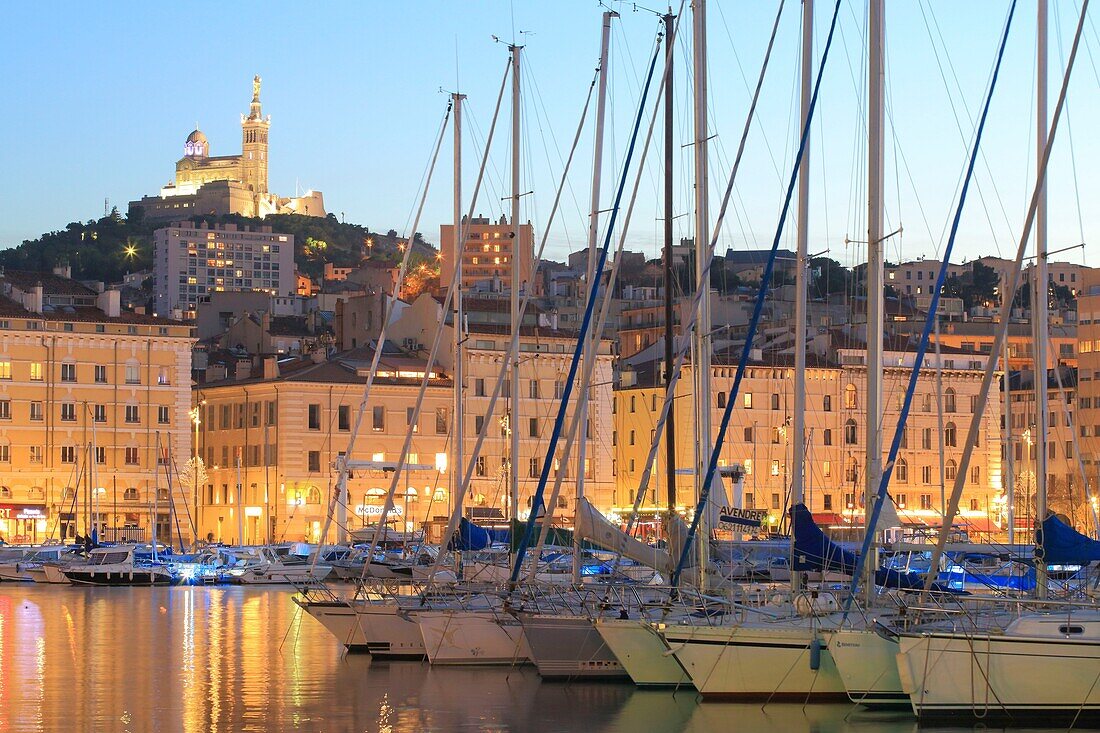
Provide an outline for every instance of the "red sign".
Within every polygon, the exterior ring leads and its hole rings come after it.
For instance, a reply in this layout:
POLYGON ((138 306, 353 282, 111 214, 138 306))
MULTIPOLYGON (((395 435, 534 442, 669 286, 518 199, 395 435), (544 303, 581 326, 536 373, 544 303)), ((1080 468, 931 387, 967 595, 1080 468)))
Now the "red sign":
POLYGON ((0 519, 14 519, 18 520, 37 519, 46 519, 48 515, 47 507, 44 505, 0 504, 0 519))

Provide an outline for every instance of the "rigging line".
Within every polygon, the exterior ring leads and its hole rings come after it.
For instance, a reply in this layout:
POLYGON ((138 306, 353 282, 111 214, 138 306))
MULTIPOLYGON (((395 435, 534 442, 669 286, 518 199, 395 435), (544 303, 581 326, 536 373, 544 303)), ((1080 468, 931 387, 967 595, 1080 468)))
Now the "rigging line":
MULTIPOLYGON (((353 451, 356 437, 360 429, 383 349, 386 333, 392 317, 386 317, 383 322, 375 347, 370 369, 352 430, 349 436, 348 448, 342 460, 338 458, 338 480, 330 497, 329 510, 322 537, 326 536, 331 523, 337 500, 341 498, 341 492, 345 490, 348 475, 346 459, 353 451)), ((451 112, 452 106, 449 99, 444 118, 444 123, 441 125, 430 167, 422 193, 414 229, 418 223, 426 201, 432 174, 443 140, 446 128, 451 112)), ((396 302, 401 284, 407 271, 414 248, 412 241, 414 232, 409 232, 409 245, 405 251, 391 295, 391 302, 396 302)))
MULTIPOLYGON (((929 4, 928 10, 944 53, 953 80, 961 98, 960 102, 966 115, 968 122, 973 126, 974 120, 967 104, 964 91, 956 73, 956 70, 934 10, 929 4)), ((983 150, 980 154, 983 168, 990 181, 995 199, 1000 209, 1006 225, 1011 234, 1012 226, 987 158, 983 150)), ((966 146, 966 138, 959 119, 952 94, 937 51, 936 59, 956 122, 964 146, 966 146)), ((984 191, 979 181, 976 187, 990 226, 990 231, 996 241, 997 235, 989 213, 984 191)), ((919 4, 923 16, 924 5, 922 0, 919 4)), ((926 18, 926 27, 931 37, 931 28, 927 24, 926 18)))
MULTIPOLYGON (((713 448, 704 445, 703 450, 710 449, 710 458, 691 526, 675 570, 673 574, 672 585, 676 586, 691 551, 691 547, 709 496, 725 436, 748 361, 768 290, 768 284, 772 277, 777 254, 798 176, 798 171, 808 140, 824 72, 831 50, 842 0, 836 0, 829 31, 820 62, 799 146, 792 169, 769 257, 762 276, 754 307, 734 379, 719 428, 717 439, 713 448)), ((724 214, 724 209, 719 216, 719 223, 724 214)), ((709 273, 709 262, 704 271, 709 273)), ((704 288, 698 288, 701 294, 704 288)))
MULTIPOLYGON (((537 252, 533 258, 532 271, 537 272, 545 251, 550 229, 558 211, 561 197, 574 156, 580 140, 598 78, 598 70, 593 76, 562 176, 555 195, 553 206, 537 252)), ((514 329, 507 350, 500 362, 501 367, 486 409, 486 417, 491 416, 502 392, 505 379, 510 369, 512 356, 518 350, 521 329, 514 329)), ((459 486, 465 487, 469 485, 479 454, 487 436, 490 419, 485 419, 479 432, 466 467, 458 466, 454 470, 463 470, 463 479, 459 486)), ((462 512, 465 493, 464 487, 455 498, 455 505, 448 522, 445 538, 453 537, 458 528, 458 522, 462 512)), ((422 603, 431 590, 444 553, 439 553, 432 567, 428 582, 421 594, 422 603)), ((523 316, 533 295, 533 287, 524 290, 519 307, 518 322, 522 322, 523 316)))
MULTIPOLYGON (((1048 137, 1042 160, 1036 172, 1036 183, 1020 240, 1010 286, 1011 292, 1017 288, 1020 280, 1020 266, 1046 180, 1047 168, 1055 140, 1086 16, 1088 0, 1084 0, 1074 42, 1051 123, 1048 137)), ((943 525, 931 561, 930 568, 938 567, 954 515, 957 511, 976 437, 980 426, 997 361, 994 355, 988 360, 968 434, 943 525)), ((1010 300, 1005 298, 1000 313, 1001 321, 990 354, 995 355, 1001 353, 1009 325, 1010 300)), ((885 490, 897 445, 891 448, 891 462, 887 464, 880 490, 880 496, 885 490)), ((925 327, 920 354, 922 358, 931 326, 930 320, 925 327)), ((993 92, 992 85, 979 128, 979 138, 993 92)), ((930 572, 925 580, 924 592, 931 590, 934 573, 930 572)), ((934 311, 939 299, 939 288, 934 292, 930 312, 934 311)), ((1016 2, 1013 0, 1005 33, 1006 40, 1016 2)), ((919 359, 914 366, 914 381, 920 367, 919 359)), ((938 284, 942 284, 945 269, 941 267, 938 284)), ((1000 66, 999 58, 992 83, 996 83, 996 72, 1000 66)), ((955 232, 953 230, 948 249, 952 246, 955 232)), ((904 424, 905 411, 898 424, 904 424)), ((878 504, 873 518, 877 521, 878 504)), ((905 409, 909 406, 909 392, 905 409)), ((975 164, 971 157, 970 168, 975 164)), ((960 215, 956 213, 956 225, 960 215)), ((870 520, 867 526, 875 526, 870 520)), ((1002 41, 1002 56, 1005 41, 1002 41)))
MULTIPOLYGON (((455 232, 455 249, 457 258, 468 237, 481 187, 504 92, 511 68, 511 56, 505 69, 489 134, 465 223, 461 230, 455 232)), ((378 520, 377 528, 372 538, 368 559, 373 557, 383 531, 388 513, 392 508, 397 482, 404 467, 415 424, 410 422, 403 448, 398 460, 391 485, 378 520)), ((441 326, 436 332, 424 373, 417 399, 417 410, 421 404, 428 385, 431 380, 431 369, 436 360, 443 330, 441 326)), ((339 483, 341 493, 346 485, 348 470, 348 457, 352 452, 365 406, 365 400, 361 407, 349 441, 349 446, 341 465, 339 483)), ((458 280, 459 267, 455 267, 441 310, 441 320, 449 312, 458 280)), ((383 343, 380 339, 368 381, 372 380, 383 343)), ((364 565, 363 576, 365 577, 370 561, 364 565)), ((461 324, 455 324, 454 328, 460 328, 461 324)))
MULTIPOLYGON (((1068 99, 1066 105, 1066 117, 1067 139, 1069 147, 1069 158, 1073 180, 1079 232, 1079 242, 1086 242, 1080 194, 1080 187, 1077 170, 1074 140, 1072 129, 1072 120, 1071 109, 1068 99)), ((1061 32, 1056 35, 1058 45, 1060 63, 1065 64, 1064 46, 1061 32)))
POLYGON ((570 396, 575 385, 575 377, 591 323, 594 306, 599 293, 601 281, 614 228, 643 117, 645 106, 661 46, 661 36, 659 33, 639 104, 629 147, 623 165, 615 201, 609 216, 606 235, 595 270, 596 276, 589 290, 585 311, 564 391, 555 421, 549 447, 535 494, 532 500, 532 507, 523 536, 517 549, 515 565, 510 576, 509 584, 513 589, 518 581, 525 553, 534 538, 535 526, 552 463, 554 450, 560 437, 570 396))

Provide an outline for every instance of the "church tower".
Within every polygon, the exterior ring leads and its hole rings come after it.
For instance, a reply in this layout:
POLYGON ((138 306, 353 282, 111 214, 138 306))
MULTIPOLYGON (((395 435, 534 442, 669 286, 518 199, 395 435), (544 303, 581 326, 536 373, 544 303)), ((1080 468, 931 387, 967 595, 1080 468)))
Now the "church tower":
POLYGON ((268 193, 268 136, 270 117, 263 117, 261 109, 260 96, 261 79, 257 74, 253 81, 253 95, 248 116, 241 117, 242 134, 241 181, 255 195, 268 193))

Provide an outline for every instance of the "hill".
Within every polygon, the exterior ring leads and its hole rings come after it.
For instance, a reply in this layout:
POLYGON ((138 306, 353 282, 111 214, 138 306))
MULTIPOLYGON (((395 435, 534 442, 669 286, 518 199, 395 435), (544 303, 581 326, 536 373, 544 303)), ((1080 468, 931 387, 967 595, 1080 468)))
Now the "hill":
MULTIPOLYGON (((153 231, 164 224, 152 225, 131 217, 124 217, 115 209, 109 216, 85 222, 71 222, 63 229, 47 233, 8 249, 0 250, 0 266, 15 269, 48 271, 58 264, 70 264, 74 279, 119 282, 126 273, 152 268, 153 231)), ((232 223, 242 226, 271 226, 274 231, 295 235, 295 260, 298 270, 319 279, 326 261, 341 267, 358 265, 363 259, 398 259, 405 240, 394 231, 376 232, 363 225, 340 222, 333 214, 324 217, 311 217, 299 215, 272 215, 262 219, 233 215, 195 217, 196 221, 219 224, 232 223)), ((415 233, 413 250, 427 258, 434 256, 436 249, 415 233)))

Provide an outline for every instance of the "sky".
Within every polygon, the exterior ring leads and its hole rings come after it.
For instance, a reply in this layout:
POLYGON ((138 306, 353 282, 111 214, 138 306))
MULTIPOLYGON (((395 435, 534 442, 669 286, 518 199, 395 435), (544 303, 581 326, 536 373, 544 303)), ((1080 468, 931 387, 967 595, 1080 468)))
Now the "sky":
MULTIPOLYGON (((240 114, 248 111, 253 74, 263 77, 262 106, 271 117, 269 188, 283 196, 316 188, 334 215, 379 230, 409 231, 451 90, 468 94, 463 127, 463 211, 468 210, 512 40, 523 44, 521 161, 523 218, 531 220, 554 260, 585 246, 593 157, 593 111, 587 118, 554 222, 546 224, 598 59, 602 6, 589 0, 227 3, 198 1, 187 3, 95 4, 72 2, 8 4, 0 34, 0 63, 6 103, 0 130, 0 248, 104 213, 104 201, 120 208, 170 181, 187 135, 197 124, 209 137, 212 156, 240 152, 240 114)), ((1008 0, 887 2, 886 208, 889 261, 936 258, 945 248, 957 192, 1009 7, 1008 0)), ((865 259, 866 3, 842 0, 811 136, 809 247, 848 264, 865 259)), ((1036 0, 1019 0, 971 191, 960 224, 952 261, 1015 253, 1035 173, 1036 0)), ((718 251, 771 246, 797 146, 801 3, 786 0, 718 251)), ((1091 262, 1100 183, 1092 173, 1100 157, 1095 125, 1100 87, 1100 33, 1089 19, 1049 173, 1049 249, 1086 245, 1054 255, 1055 260, 1091 262)), ((709 0, 708 21, 711 222, 717 213, 779 3, 709 0)), ((601 209, 612 209, 659 23, 658 15, 629 3, 608 2, 621 16, 613 21, 601 209)), ((624 192, 615 236, 618 243, 642 153, 646 157, 625 247, 655 257, 661 240, 661 125, 648 151, 644 143, 663 66, 663 49, 624 192)), ((693 235, 691 15, 687 9, 674 45, 676 235, 693 235)), ((510 92, 506 92, 475 213, 497 217, 510 206, 510 92)), ((452 142, 448 129, 417 229, 432 243, 452 216, 452 142)), ((1050 105, 1055 102, 1074 30, 1078 0, 1051 2, 1050 105)), ((815 10, 814 78, 835 6, 817 0, 815 10)), ((782 246, 794 248, 794 217, 782 233, 782 246)))

